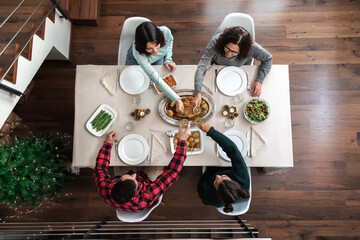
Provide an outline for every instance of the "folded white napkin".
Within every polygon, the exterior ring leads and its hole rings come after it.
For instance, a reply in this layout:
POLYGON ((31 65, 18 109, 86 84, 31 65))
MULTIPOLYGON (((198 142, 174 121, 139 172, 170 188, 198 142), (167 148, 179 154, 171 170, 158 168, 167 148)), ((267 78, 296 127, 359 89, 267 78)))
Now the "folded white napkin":
POLYGON ((216 65, 210 65, 209 67, 208 65, 206 72, 203 83, 203 87, 208 91, 210 95, 213 95, 215 92, 216 88, 215 73, 216 65))
POLYGON ((109 72, 100 79, 100 81, 105 88, 109 93, 110 95, 114 96, 116 91, 116 86, 118 79, 118 70, 119 69, 115 68, 109 72))
POLYGON ((150 163, 155 162, 160 158, 167 152, 167 148, 161 140, 153 133, 151 133, 151 147, 150 163))
POLYGON ((250 157, 255 157, 258 151, 260 151, 267 143, 266 139, 253 127, 252 126, 250 127, 251 135, 250 142, 251 140, 250 147, 250 157))

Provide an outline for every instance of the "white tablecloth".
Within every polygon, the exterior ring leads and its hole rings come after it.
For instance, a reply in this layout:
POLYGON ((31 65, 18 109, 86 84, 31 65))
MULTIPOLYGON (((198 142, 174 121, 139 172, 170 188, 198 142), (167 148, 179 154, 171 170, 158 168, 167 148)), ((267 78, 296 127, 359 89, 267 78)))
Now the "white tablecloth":
MULTIPOLYGON (((73 168, 90 167, 94 168, 97 154, 105 140, 106 134, 101 137, 94 136, 85 127, 86 122, 98 107, 104 103, 109 105, 117 111, 118 117, 109 129, 117 131, 120 139, 130 133, 125 130, 125 124, 130 121, 136 124, 132 133, 139 133, 147 139, 151 136, 150 128, 165 132, 165 131, 178 128, 165 122, 159 115, 157 109, 158 104, 164 95, 158 95, 154 89, 149 89, 141 94, 141 102, 133 105, 133 96, 126 93, 120 88, 112 97, 100 83, 100 78, 116 67, 121 71, 127 66, 110 66, 78 65, 76 72, 75 102, 74 142, 73 151, 73 168), (135 121, 129 114, 138 108, 143 109, 150 109, 151 113, 139 121, 135 121)), ((271 109, 271 116, 265 122, 252 126, 268 141, 263 149, 253 158, 246 156, 245 161, 249 167, 293 167, 293 161, 290 106, 288 65, 273 65, 263 84, 261 97, 267 100, 271 109)), ((217 158, 215 150, 215 143, 211 138, 204 135, 205 148, 203 154, 188 156, 185 162, 184 166, 230 166, 230 162, 217 158)), ((212 96, 216 106, 214 116, 207 122, 221 132, 228 130, 223 126, 226 119, 222 115, 221 109, 225 105, 233 106, 233 97, 226 96, 219 91, 212 96)), ((176 70, 173 74, 179 83, 174 89, 194 89, 193 80, 197 65, 178 65, 176 70)), ((240 116, 234 119, 236 124, 232 129, 238 130, 245 134, 250 128, 251 124, 243 117, 242 110, 245 104, 251 99, 250 91, 243 91, 244 101, 236 105, 240 116)), ((172 157, 170 150, 164 156, 155 162, 150 163, 148 159, 139 166, 167 166, 172 157)), ((250 73, 250 79, 254 81, 258 66, 242 66, 241 69, 250 73)), ((110 166, 126 166, 118 157, 114 159, 115 147, 113 146, 110 166)), ((159 132, 155 132, 161 141, 170 149, 170 142, 167 136, 159 132)), ((154 66, 161 75, 165 75, 170 72, 163 66, 154 66)), ((216 66, 220 69, 224 66, 216 66)))

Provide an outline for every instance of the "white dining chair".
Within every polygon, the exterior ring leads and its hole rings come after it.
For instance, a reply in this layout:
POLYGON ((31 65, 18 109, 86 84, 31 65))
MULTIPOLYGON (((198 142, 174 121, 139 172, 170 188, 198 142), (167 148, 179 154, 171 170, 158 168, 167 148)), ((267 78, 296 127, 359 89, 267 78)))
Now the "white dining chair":
POLYGON ((150 20, 146 18, 142 17, 132 17, 125 20, 123 26, 120 37, 119 47, 118 54, 118 65, 125 65, 126 61, 127 52, 133 42, 134 42, 135 38, 135 31, 138 26, 142 23, 150 20))
MULTIPOLYGON (((228 213, 225 213, 223 210, 224 207, 220 207, 216 209, 221 213, 225 215, 232 216, 236 216, 244 214, 248 211, 250 204, 252 196, 252 192, 251 187, 252 189, 251 176, 251 168, 249 167, 247 168, 250 180, 249 191, 249 193, 250 197, 246 199, 242 198, 241 198, 236 202, 233 205, 232 203, 233 209, 233 211, 228 213)), ((204 173, 206 171, 207 167, 203 165, 202 169, 202 173, 204 173)))
POLYGON ((225 213, 223 210, 224 207, 220 207, 216 209, 221 213, 225 215, 232 216, 236 216, 244 214, 248 211, 250 204, 252 196, 252 192, 251 187, 252 189, 251 176, 251 171, 250 167, 248 167, 249 179, 250 177, 249 193, 250 197, 248 198, 241 198, 237 200, 234 204, 232 204, 233 207, 233 211, 231 212, 225 213))
POLYGON ((151 207, 147 209, 143 210, 139 212, 132 212, 126 211, 116 210, 117 217, 120 221, 127 222, 140 222, 146 219, 153 210, 161 203, 163 196, 162 194, 158 199, 156 203, 151 207))
MULTIPOLYGON (((236 26, 240 26, 246 29, 250 34, 254 42, 255 40, 255 34, 254 23, 253 19, 250 15, 242 13, 229 13, 224 19, 214 34, 215 35, 224 31, 224 29, 229 27, 236 26)), ((253 65, 254 60, 252 59, 251 65, 253 65)))

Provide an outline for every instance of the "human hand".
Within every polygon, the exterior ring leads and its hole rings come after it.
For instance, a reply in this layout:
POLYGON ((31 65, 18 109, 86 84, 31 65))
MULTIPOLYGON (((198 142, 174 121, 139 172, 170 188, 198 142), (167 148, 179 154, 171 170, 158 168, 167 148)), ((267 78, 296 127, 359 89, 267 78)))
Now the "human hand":
POLYGON ((209 124, 206 122, 203 123, 198 126, 202 131, 203 131, 207 133, 210 129, 211 128, 209 124))
POLYGON ((118 134, 114 131, 111 131, 111 132, 107 134, 106 141, 107 143, 112 144, 114 143, 115 139, 116 139, 118 134))
POLYGON ((262 83, 258 82, 254 82, 254 83, 251 90, 251 96, 254 97, 259 97, 261 93, 262 87, 262 83))
POLYGON ((192 104, 194 104, 194 105, 199 107, 201 102, 201 93, 199 92, 197 93, 196 93, 193 100, 192 99, 192 104))
POLYGON ((172 72, 176 70, 176 64, 173 62, 169 62, 165 63, 165 64, 168 69, 168 70, 172 72))
POLYGON ((183 129, 181 120, 179 126, 178 138, 182 140, 187 140, 190 135, 191 135, 190 124, 190 122, 185 129, 183 129))
POLYGON ((181 99, 177 99, 176 102, 176 112, 184 114, 182 113, 184 113, 184 109, 183 102, 182 103, 181 99))

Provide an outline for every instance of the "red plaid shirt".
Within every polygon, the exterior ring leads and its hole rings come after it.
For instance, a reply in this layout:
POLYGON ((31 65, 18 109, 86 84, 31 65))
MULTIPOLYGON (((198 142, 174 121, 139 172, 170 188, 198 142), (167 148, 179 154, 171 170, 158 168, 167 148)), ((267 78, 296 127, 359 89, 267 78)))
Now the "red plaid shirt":
MULTIPOLYGON (((183 167, 184 162, 186 158, 186 140, 179 140, 177 148, 171 161, 162 174, 153 182, 148 177, 143 171, 136 178, 138 186, 135 192, 135 196, 128 202, 124 204, 119 204, 112 199, 111 192, 114 185, 119 179, 120 177, 111 178, 108 172, 112 145, 104 141, 104 143, 98 154, 94 173, 96 186, 97 184, 98 191, 105 202, 120 210, 137 212, 147 208, 151 207, 164 192, 168 188, 179 178, 179 175, 183 167)), ((129 175, 135 174, 130 170, 129 175)))

